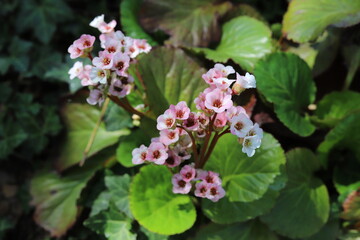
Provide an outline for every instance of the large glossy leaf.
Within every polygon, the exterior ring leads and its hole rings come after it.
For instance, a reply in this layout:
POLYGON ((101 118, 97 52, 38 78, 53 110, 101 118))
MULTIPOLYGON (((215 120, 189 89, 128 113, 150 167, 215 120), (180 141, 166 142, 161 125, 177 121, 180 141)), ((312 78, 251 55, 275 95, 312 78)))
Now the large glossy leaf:
POLYGON ((147 34, 142 28, 139 24, 138 17, 137 19, 140 8, 140 4, 144 1, 142 0, 122 0, 120 6, 120 12, 121 22, 123 29, 127 36, 138 39, 146 39, 149 44, 153 46, 157 45, 156 41, 153 40, 152 37, 147 34))
POLYGON ((140 173, 135 176, 130 186, 130 208, 136 220, 144 227, 153 232, 166 235, 170 235, 183 232, 188 229, 194 224, 196 217, 196 212, 189 196, 187 195, 176 194, 172 193, 171 174, 165 166, 160 166, 150 165, 148 166, 142 167, 140 173))
POLYGON ((202 202, 202 209, 205 215, 213 221, 213 222, 221 224, 228 224, 236 222, 241 222, 249 220, 266 213, 275 205, 276 199, 279 195, 279 191, 285 186, 286 180, 286 176, 285 172, 280 175, 276 177, 275 182, 271 185, 267 191, 260 199, 250 202, 231 202, 227 195, 216 203, 211 202, 210 200, 204 199, 202 202))
MULTIPOLYGON (((65 123, 67 127, 67 137, 62 149, 56 166, 61 170, 63 170, 79 162, 84 158, 83 153, 93 130, 97 122, 101 112, 98 109, 86 104, 67 104, 63 110, 63 115, 65 123)), ((90 151, 88 155, 90 157, 102 149, 117 142, 117 141, 120 136, 129 134, 129 130, 125 129, 116 131, 106 131, 104 123, 101 123, 90 151)))
POLYGON ((88 171, 79 170, 79 171, 64 177, 60 177, 58 174, 51 172, 43 172, 36 175, 31 182, 30 191, 33 198, 32 203, 36 208, 34 218, 37 223, 51 233, 52 236, 59 237, 65 234, 70 227, 74 224, 78 213, 77 201, 81 192, 94 171, 92 169, 88 171))
POLYGON ((143 26, 149 31, 163 30, 170 35, 169 41, 172 45, 179 46, 199 46, 206 47, 210 42, 218 39, 220 35, 219 33, 218 18, 227 12, 227 10, 231 8, 231 3, 227 2, 219 3, 215 0, 199 0, 195 1, 179 0, 174 0, 170 1, 164 0, 145 0, 140 13, 140 20, 143 26))
POLYGON ((124 109, 112 102, 110 102, 104 118, 104 121, 106 126, 106 130, 111 131, 121 130, 121 129, 134 127, 133 126, 133 121, 130 114, 124 109))
POLYGON ((198 65, 198 63, 185 54, 183 50, 164 47, 155 49, 140 59, 138 64, 138 68, 145 84, 147 97, 149 101, 150 109, 157 115, 162 114, 169 106, 169 104, 176 104, 180 101, 186 101, 188 105, 194 107, 193 101, 201 91, 203 91, 207 86, 200 76, 206 71, 198 65))
POLYGON ((233 19, 223 25, 223 33, 220 44, 214 50, 206 48, 195 48, 194 50, 198 52, 204 52, 207 58, 217 62, 226 62, 230 59, 237 63, 244 69, 248 71, 253 71, 254 68, 257 61, 272 51, 271 30, 262 22, 253 18, 245 16, 241 16, 233 19))
POLYGON ((250 221, 250 222, 239 224, 226 225, 210 224, 199 231, 196 236, 194 240, 278 240, 277 236, 269 230, 267 226, 258 221, 250 221))
POLYGON ((291 130, 301 136, 307 136, 313 133, 315 128, 311 123, 309 118, 305 112, 309 104, 310 104, 314 101, 315 97, 316 88, 311 75, 311 71, 306 63, 296 55, 288 53, 273 53, 266 58, 260 61, 257 66, 254 73, 256 77, 258 88, 268 101, 273 103, 278 118, 291 130))
POLYGON ((290 2, 288 10, 284 16, 283 25, 283 32, 288 38, 298 42, 304 42, 316 39, 325 29, 328 26, 332 24, 343 27, 354 25, 360 22, 360 2, 352 0, 294 0, 290 2))
POLYGON ((338 123, 335 128, 334 128, 326 135, 325 139, 319 146, 317 150, 320 156, 325 163, 328 156, 333 149, 339 149, 337 150, 347 149, 353 151, 357 159, 360 160, 360 150, 359 146, 360 142, 360 135, 355 133, 360 132, 360 112, 357 112, 350 115, 338 123))
POLYGON ((113 207, 108 210, 109 211, 104 211, 88 219, 83 224, 99 234, 104 234, 107 240, 136 240, 136 234, 131 232, 131 219, 128 218, 123 214, 117 210, 113 207))
POLYGON ((356 92, 350 91, 345 91, 341 92, 332 92, 324 97, 318 104, 315 114, 317 118, 316 121, 328 127, 335 127, 335 125, 345 117, 355 111, 360 111, 360 94, 356 92))
POLYGON ((280 175, 280 166, 285 163, 285 157, 282 149, 278 142, 270 134, 265 134, 261 146, 256 152, 254 156, 250 158, 245 155, 242 151, 242 147, 237 141, 236 136, 229 134, 223 136, 218 142, 208 162, 206 163, 205 168, 219 173, 223 181, 223 185, 226 191, 230 201, 245 202, 251 202, 259 199, 267 192, 268 188, 274 181, 276 176, 280 175))
POLYGON ((328 193, 325 185, 317 178, 313 176, 314 171, 318 170, 320 166, 320 162, 310 150, 304 149, 295 149, 287 153, 287 164, 288 182, 286 186, 281 192, 279 197, 273 209, 266 215, 261 218, 270 228, 283 235, 293 238, 300 238, 309 237, 321 229, 328 219, 330 210, 328 193))

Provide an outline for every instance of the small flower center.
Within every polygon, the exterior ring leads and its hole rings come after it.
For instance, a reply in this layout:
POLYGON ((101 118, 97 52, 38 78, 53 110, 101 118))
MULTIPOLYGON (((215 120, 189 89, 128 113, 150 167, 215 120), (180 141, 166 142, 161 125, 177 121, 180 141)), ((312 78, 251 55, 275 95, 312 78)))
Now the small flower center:
POLYGON ((220 99, 216 99, 215 101, 214 99, 213 105, 214 107, 219 108, 222 106, 222 103, 220 99))
POLYGON ((184 112, 180 110, 181 111, 177 111, 176 113, 176 117, 179 118, 183 118, 184 116, 184 112))
POLYGON ((90 47, 91 44, 90 43, 87 39, 83 44, 84 47, 90 47))
POLYGON ((101 78, 105 77, 105 73, 102 71, 98 71, 98 74, 97 72, 98 77, 102 77, 101 78))
POLYGON ((200 193, 204 194, 205 192, 206 194, 207 189, 204 187, 203 186, 200 190, 200 193))
POLYGON ((185 174, 185 178, 188 179, 190 179, 192 177, 192 173, 190 172, 189 172, 185 174))
POLYGON ((211 195, 215 196, 216 194, 217 196, 217 189, 215 188, 211 188, 210 191, 211 195))
POLYGON ((153 153, 153 157, 156 159, 158 159, 161 155, 160 151, 159 150, 155 150, 153 153))
POLYGON ((166 163, 169 165, 173 165, 175 162, 174 158, 173 157, 169 157, 166 159, 166 163))
POLYGON ((123 88, 115 86, 114 85, 114 90, 118 92, 120 92, 124 89, 123 88))
POLYGON ((110 53, 112 53, 116 52, 116 48, 113 46, 110 47, 106 50, 110 53))
POLYGON ((250 136, 255 136, 256 134, 254 130, 250 130, 248 134, 250 136))
POLYGON ((244 126, 242 122, 237 122, 234 127, 235 127, 235 130, 236 128, 239 132, 244 126))
POLYGON ((174 139, 175 137, 175 133, 173 132, 169 132, 168 137, 170 139, 174 139))
POLYGON ((116 67, 118 70, 122 70, 124 66, 124 63, 120 61, 120 63, 119 61, 116 65, 116 67))
POLYGON ((167 119, 166 119, 165 123, 166 121, 166 126, 169 127, 171 127, 172 126, 174 121, 172 120, 174 119, 169 118, 167 119))
POLYGON ((146 152, 142 152, 141 155, 141 159, 144 160, 146 159, 146 152))
POLYGON ((205 180, 206 180, 206 182, 210 183, 214 183, 214 181, 212 177, 211 176, 207 176, 205 180))
POLYGON ((179 187, 184 188, 186 184, 187 183, 183 180, 182 180, 178 181, 178 183, 179 187))
POLYGON ((102 61, 104 65, 109 65, 111 61, 109 58, 103 58, 103 61, 102 61))
POLYGON ((250 140, 249 139, 245 139, 244 144, 246 147, 250 147, 252 144, 250 140))

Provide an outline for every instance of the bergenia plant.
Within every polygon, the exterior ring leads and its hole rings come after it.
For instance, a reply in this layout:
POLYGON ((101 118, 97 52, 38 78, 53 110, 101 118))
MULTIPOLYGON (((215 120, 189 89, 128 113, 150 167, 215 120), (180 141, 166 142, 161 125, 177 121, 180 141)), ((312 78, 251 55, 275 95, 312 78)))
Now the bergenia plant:
POLYGON ((81 35, 79 39, 75 40, 68 50, 72 59, 79 58, 90 58, 92 65, 85 65, 78 60, 69 71, 71 80, 76 77, 80 79, 83 86, 89 86, 90 90, 90 94, 86 101, 91 105, 102 104, 107 96, 113 101, 125 109, 134 113, 140 113, 132 107, 126 100, 120 100, 128 95, 134 87, 134 79, 127 71, 130 65, 140 53, 147 53, 151 50, 151 46, 144 40, 131 38, 126 36, 120 31, 115 31, 114 29, 117 23, 114 19, 109 23, 104 22, 104 14, 95 18, 89 25, 96 28, 101 32, 99 37, 102 50, 94 57, 92 53, 94 43, 96 38, 93 36, 85 34, 81 35))
POLYGON ((153 163, 159 165, 166 165, 174 174, 172 179, 173 189, 173 193, 186 194, 190 193, 194 188, 194 195, 203 198, 207 198, 215 202, 224 197, 225 192, 221 185, 221 180, 219 174, 211 171, 206 171, 202 169, 209 158, 219 138, 225 134, 230 133, 237 136, 240 144, 242 144, 242 151, 251 157, 255 154, 255 150, 260 147, 263 132, 259 125, 251 121, 244 108, 240 106, 235 106, 232 100, 232 95, 238 95, 247 88, 255 88, 256 84, 254 76, 248 73, 244 76, 236 73, 236 79, 228 79, 229 75, 235 73, 235 70, 230 66, 225 66, 221 64, 215 64, 214 68, 210 69, 207 73, 202 75, 203 80, 209 85, 195 100, 196 107, 199 111, 194 112, 187 106, 186 102, 181 101, 175 105, 171 105, 164 113, 157 118, 157 128, 159 131, 159 137, 152 139, 151 144, 147 147, 142 145, 138 148, 134 149, 132 153, 133 157, 132 162, 135 164, 141 164, 147 162, 153 163))
MULTIPOLYGON (((219 138, 225 134, 230 133, 238 137, 238 141, 242 146, 242 151, 250 157, 254 155, 256 149, 260 147, 263 132, 258 124, 253 124, 244 108, 240 106, 235 106, 232 100, 232 95, 240 95, 246 88, 256 88, 256 82, 254 76, 248 73, 244 76, 236 73, 232 66, 216 65, 201 77, 208 84, 208 88, 201 92, 194 101, 198 111, 191 111, 186 102, 181 101, 175 105, 171 105, 163 114, 157 117, 157 127, 160 136, 152 139, 149 146, 142 145, 132 151, 132 160, 133 164, 153 163, 159 165, 166 165, 173 174, 172 181, 174 193, 187 194, 193 190, 194 196, 211 199, 214 203, 226 195, 221 185, 222 181, 218 173, 202 169, 209 158, 219 138), (236 79, 228 78, 232 74, 236 79)), ((134 79, 127 71, 130 65, 139 54, 148 52, 152 49, 146 40, 128 38, 120 31, 114 31, 116 24, 115 19, 109 23, 104 22, 104 15, 96 17, 89 25, 98 29, 102 33, 99 37, 103 51, 99 52, 97 56, 93 57, 92 52, 95 40, 94 36, 84 34, 71 45, 68 50, 71 58, 88 58, 92 61, 92 65, 85 65, 81 62, 76 62, 69 72, 71 80, 76 77, 80 79, 83 86, 89 86, 90 92, 87 102, 92 105, 102 104, 107 97, 129 112, 142 116, 143 114, 131 106, 127 100, 123 100, 135 87, 134 79)))

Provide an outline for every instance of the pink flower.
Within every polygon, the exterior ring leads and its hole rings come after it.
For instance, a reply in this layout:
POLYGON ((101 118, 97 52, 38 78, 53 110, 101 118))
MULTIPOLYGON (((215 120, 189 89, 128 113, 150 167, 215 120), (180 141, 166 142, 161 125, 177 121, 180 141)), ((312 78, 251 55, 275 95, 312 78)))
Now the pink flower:
POLYGON ((107 52, 110 53, 114 54, 115 53, 121 51, 121 46, 120 42, 116 39, 112 38, 108 38, 108 39, 104 41, 104 47, 107 52))
POLYGON ((214 125, 216 128, 220 128, 224 127, 227 123, 227 121, 226 112, 224 112, 217 114, 217 115, 214 121, 214 125))
POLYGON ((147 154, 147 147, 143 145, 142 144, 139 148, 135 148, 132 152, 132 163, 135 164, 141 164, 145 162, 147 154))
POLYGON ((86 34, 82 34, 80 38, 74 41, 74 45, 78 47, 79 49, 84 50, 88 49, 92 47, 94 43, 96 38, 94 36, 86 34))
POLYGON ((241 75, 237 73, 236 76, 236 81, 232 88, 233 93, 236 95, 240 94, 240 93, 246 89, 251 88, 256 88, 256 81, 254 76, 248 73, 247 72, 245 76, 241 76, 241 75))
POLYGON ((236 80, 230 80, 227 78, 218 78, 214 80, 214 82, 217 88, 224 90, 225 90, 230 87, 230 85, 236 80))
POLYGON ((169 167, 175 167, 179 165, 180 165, 181 161, 181 159, 173 150, 169 150, 168 153, 168 157, 165 161, 165 165, 167 165, 169 167))
POLYGON ((126 72, 129 66, 130 58, 129 56, 123 53, 119 52, 117 53, 115 53, 113 57, 113 65, 112 69, 115 70, 118 75, 121 76, 127 77, 128 75, 126 72))
POLYGON ((209 184, 209 188, 207 198, 214 202, 218 202, 217 201, 225 196, 225 192, 221 185, 215 184, 209 184))
POLYGON ((190 112, 190 110, 187 105, 185 101, 181 101, 176 105, 170 105, 170 110, 174 111, 176 119, 182 120, 186 120, 189 116, 190 112))
POLYGON ((195 188, 196 188, 194 193, 196 197, 206 198, 209 193, 209 184, 204 181, 196 183, 195 188))
POLYGON ((231 124, 230 129, 231 133, 235 135, 240 138, 242 138, 246 136, 250 129, 252 129, 253 125, 252 121, 249 118, 246 114, 242 113, 237 116, 234 117, 230 120, 231 124))
POLYGON ((94 89, 90 91, 90 94, 88 98, 86 99, 87 101, 90 105, 94 105, 98 104, 101 105, 103 103, 104 99, 103 92, 101 90, 97 89, 94 89))
POLYGON ((175 117, 175 112, 172 110, 169 109, 165 111, 164 114, 160 115, 157 119, 157 128, 158 130, 162 130, 166 129, 171 128, 174 126, 176 120, 175 117))
POLYGON ((215 89, 206 95, 205 104, 206 108, 210 109, 218 113, 224 112, 227 108, 228 110, 232 105, 233 107, 233 103, 231 99, 231 95, 225 93, 219 89, 215 89))
POLYGON ((109 53, 106 51, 102 51, 100 52, 99 53, 99 57, 95 57, 92 61, 92 62, 97 68, 106 69, 111 69, 113 66, 113 54, 109 53))
POLYGON ((157 142, 152 142, 149 147, 148 150, 146 157, 146 160, 153 162, 156 164, 161 165, 165 163, 165 161, 168 157, 167 150, 165 146, 161 143, 157 142))
POLYGON ((229 122, 233 117, 234 117, 240 114, 241 113, 246 114, 246 110, 243 107, 239 106, 233 106, 226 111, 226 115, 228 119, 229 122))
POLYGON ((191 155, 187 150, 180 146, 177 146, 173 148, 173 150, 174 154, 175 154, 179 157, 181 161, 187 160, 191 158, 191 155))
POLYGON ((206 95, 214 89, 215 88, 206 88, 203 92, 202 91, 196 99, 195 97, 194 103, 196 104, 196 108, 199 110, 207 111, 205 110, 207 110, 205 106, 206 95))
POLYGON ((226 66, 226 67, 222 64, 217 63, 217 64, 214 65, 214 70, 217 72, 221 72, 221 74, 225 77, 226 77, 230 74, 235 73, 235 71, 232 66, 226 66))
POLYGON ((147 53, 151 50, 151 46, 149 45, 145 39, 136 39, 135 38, 134 43, 138 49, 139 49, 140 53, 147 53))
POLYGON ((200 128, 204 128, 204 130, 207 126, 209 122, 209 118, 202 112, 201 112, 197 113, 198 122, 200 127, 200 128))
POLYGON ((220 185, 222 181, 221 180, 218 173, 213 172, 211 171, 197 170, 197 179, 199 179, 203 180, 208 183, 213 184, 215 184, 220 185))
POLYGON ((131 57, 129 58, 134 58, 140 53, 140 49, 138 47, 135 43, 135 40, 130 38, 125 38, 125 43, 124 50, 126 51, 123 51, 131 57))
POLYGON ((79 74, 78 78, 81 79, 81 85, 84 86, 94 85, 94 84, 91 79, 90 77, 90 73, 91 73, 93 67, 91 66, 93 65, 85 65, 82 72, 79 74))
POLYGON ((183 180, 187 182, 189 182, 194 179, 196 175, 196 171, 194 167, 191 165, 186 165, 181 169, 180 174, 181 175, 183 180))
POLYGON ((129 94, 131 91, 131 85, 129 84, 123 84, 120 79, 114 78, 109 88, 109 93, 114 96, 118 96, 118 97, 122 98, 129 94))
POLYGON ((190 148, 192 146, 192 142, 191 138, 188 133, 185 132, 185 134, 180 136, 178 143, 179 146, 185 149, 190 148))
POLYGON ((196 113, 191 112, 189 115, 189 117, 183 122, 183 126, 187 129, 191 131, 195 131, 199 128, 199 124, 198 119, 196 113))
POLYGON ((190 182, 187 182, 183 180, 181 175, 180 174, 176 174, 172 176, 173 192, 175 193, 186 194, 190 192, 192 186, 190 182))
POLYGON ((171 130, 173 129, 165 129, 160 131, 160 142, 167 146, 173 144, 171 143, 176 143, 179 139, 179 130, 177 129, 171 130))
POLYGON ((233 73, 235 73, 235 70, 230 66, 225 66, 221 64, 215 64, 214 68, 210 69, 207 73, 202 75, 202 77, 205 81, 207 83, 211 85, 213 85, 217 82, 221 80, 218 79, 225 78, 230 74, 233 73))
POLYGON ((70 54, 70 58, 73 59, 83 56, 84 52, 85 51, 81 49, 76 45, 72 44, 68 49, 68 51, 70 54))

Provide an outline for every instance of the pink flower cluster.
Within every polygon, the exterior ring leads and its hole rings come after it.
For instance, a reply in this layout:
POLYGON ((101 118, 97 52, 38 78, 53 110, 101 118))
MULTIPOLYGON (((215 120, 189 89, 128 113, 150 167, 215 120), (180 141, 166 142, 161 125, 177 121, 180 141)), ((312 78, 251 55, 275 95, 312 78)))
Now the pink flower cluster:
POLYGON ((225 192, 221 185, 222 181, 219 177, 219 174, 211 171, 207 171, 200 169, 195 169, 192 164, 183 166, 179 173, 173 175, 172 181, 173 187, 173 193, 186 194, 190 192, 194 183, 195 187, 194 195, 198 197, 210 199, 211 201, 216 202, 225 196, 225 192))
POLYGON ((260 147, 263 132, 259 125, 252 122, 243 107, 239 106, 234 106, 232 99, 232 95, 238 95, 247 88, 254 88, 256 84, 254 76, 248 73, 244 76, 236 73, 236 79, 228 79, 229 75, 235 73, 235 70, 230 66, 225 66, 221 64, 215 64, 215 66, 202 76, 205 82, 209 85, 194 101, 199 112, 192 112, 185 102, 182 101, 175 105, 171 105, 164 113, 157 118, 157 128, 160 132, 159 137, 153 139, 149 147, 142 145, 138 148, 134 149, 132 153, 134 164, 141 164, 146 161, 161 165, 165 165, 171 168, 179 166, 183 161, 191 158, 191 152, 194 156, 195 166, 191 165, 186 165, 181 168, 180 172, 175 174, 172 180, 174 193, 188 194, 192 188, 195 181, 195 196, 207 198, 213 201, 217 201, 225 195, 225 191, 221 186, 221 181, 218 174, 210 171, 205 171, 200 169, 208 159, 217 140, 223 135, 227 133, 231 133, 237 136, 239 141, 243 146, 242 151, 250 157, 255 154, 255 149, 260 147), (198 143, 205 145, 198 151, 198 143), (210 138, 212 143, 207 151, 210 138))
POLYGON ((151 46, 145 40, 139 39, 134 39, 126 36, 120 31, 113 31, 117 23, 114 19, 109 23, 104 22, 104 14, 95 18, 89 25, 96 28, 102 33, 99 37, 103 50, 98 53, 98 56, 92 57, 91 53, 95 40, 94 36, 83 34, 79 39, 75 40, 68 50, 72 59, 81 57, 88 58, 92 61, 92 65, 85 65, 81 62, 77 61, 69 71, 71 80, 76 77, 80 79, 83 86, 90 86, 90 95, 87 99, 88 103, 92 105, 101 104, 104 100, 106 95, 109 94, 120 98, 124 97, 130 93, 133 86, 134 81, 127 71, 134 58, 141 53, 147 53, 151 50, 151 46))

